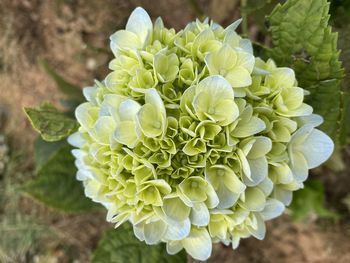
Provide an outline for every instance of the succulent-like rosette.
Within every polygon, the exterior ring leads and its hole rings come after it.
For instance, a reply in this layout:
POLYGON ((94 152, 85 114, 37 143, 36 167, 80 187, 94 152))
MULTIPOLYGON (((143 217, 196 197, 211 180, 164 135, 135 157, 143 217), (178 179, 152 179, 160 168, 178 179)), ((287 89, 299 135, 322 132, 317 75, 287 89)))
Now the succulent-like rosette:
POLYGON ((226 28, 207 20, 191 22, 180 32, 165 28, 160 17, 153 24, 147 13, 141 8, 136 8, 131 15, 125 30, 118 31, 111 36, 111 48, 115 57, 110 63, 111 73, 101 82, 96 82, 95 86, 83 89, 87 101, 76 108, 76 117, 80 125, 79 130, 69 138, 69 142, 77 148, 73 152, 78 170, 77 178, 83 182, 86 195, 96 202, 103 204, 108 211, 107 220, 118 225, 128 221, 133 225, 135 236, 150 245, 165 241, 169 254, 176 253, 184 248, 194 259, 205 260, 210 256, 213 242, 222 242, 236 249, 241 238, 252 236, 263 240, 265 233, 265 221, 279 216, 292 199, 292 192, 301 188, 308 175, 308 170, 319 165, 328 159, 333 150, 333 143, 329 137, 315 127, 322 123, 322 118, 312 113, 312 107, 304 103, 305 90, 298 86, 293 69, 277 67, 271 59, 266 62, 254 57, 251 42, 235 33, 239 20, 226 28))

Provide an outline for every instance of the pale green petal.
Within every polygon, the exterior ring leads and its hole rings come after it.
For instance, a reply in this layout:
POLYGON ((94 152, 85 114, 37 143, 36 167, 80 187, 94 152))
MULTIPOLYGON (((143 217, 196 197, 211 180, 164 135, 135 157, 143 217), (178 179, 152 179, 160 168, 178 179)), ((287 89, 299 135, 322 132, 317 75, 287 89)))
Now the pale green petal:
POLYGON ((290 205, 290 204, 292 200, 293 192, 288 190, 283 189, 281 186, 277 185, 276 185, 272 194, 272 197, 280 201, 286 206, 290 205))
MULTIPOLYGON (((239 66, 244 68, 250 73, 252 73, 255 63, 255 58, 251 53, 247 52, 238 52, 237 63, 239 66)), ((249 49, 250 47, 251 49, 251 42, 248 40, 247 40, 250 45, 249 49)), ((241 39, 240 44, 242 41, 241 39)))
POLYGON ((223 98, 227 99, 234 98, 234 94, 232 89, 229 83, 221 76, 216 75, 214 76, 210 76, 206 78, 199 82, 199 83, 196 87, 196 94, 199 94, 200 92, 204 92, 218 99, 223 98))
POLYGON ((129 121, 124 121, 117 124, 114 134, 114 139, 120 143, 125 145, 131 148, 135 147, 136 145, 139 141, 138 136, 136 130, 136 126, 135 122, 129 121))
POLYGON ((239 126, 238 124, 235 129, 231 132, 231 135, 238 138, 243 138, 251 136, 258 133, 262 131, 266 128, 266 123, 259 118, 254 116, 252 116, 250 120, 247 122, 239 122, 239 126))
POLYGON ((295 82, 295 74, 293 70, 289 68, 279 68, 274 70, 272 74, 266 76, 265 85, 269 86, 275 89, 280 88, 286 88, 293 87, 295 82))
POLYGON ((194 204, 194 205, 191 210, 190 216, 191 224, 197 226, 204 226, 208 225, 210 217, 208 207, 202 202, 194 204))
POLYGON ((225 28, 225 31, 235 31, 242 21, 242 19, 239 19, 235 21, 225 28))
POLYGON ((119 116, 121 121, 133 121, 136 119, 136 115, 140 109, 141 108, 140 104, 133 100, 129 99, 126 100, 120 103, 119 110, 119 116))
POLYGON ((211 209, 215 208, 219 203, 219 199, 213 187, 210 183, 208 183, 207 188, 207 200, 205 202, 208 208, 211 209))
POLYGON ((95 123, 97 120, 99 112, 99 108, 95 106, 88 102, 87 102, 80 105, 76 108, 75 113, 76 118, 81 126, 85 129, 88 130, 92 129, 95 124, 95 123))
POLYGON ((173 220, 179 222, 185 220, 189 216, 191 209, 191 208, 185 205, 181 199, 177 197, 172 197, 174 198, 166 198, 164 199, 162 208, 166 216, 167 216, 173 220))
POLYGON ((266 200, 265 194, 258 188, 247 188, 244 193, 244 200, 241 199, 239 202, 240 205, 244 208, 251 211, 260 211, 264 208, 266 200))
POLYGON ((269 199, 271 198, 267 199, 264 209, 261 212, 261 214, 264 220, 269 220, 277 217, 281 215, 283 212, 285 208, 284 204, 281 202, 275 199, 269 199))
POLYGON ((157 108, 158 111, 160 111, 160 113, 165 115, 166 114, 164 104, 157 90, 153 88, 152 88, 148 90, 147 91, 145 94, 145 102, 150 104, 157 108))
POLYGON ((116 127, 116 124, 111 116, 101 116, 96 122, 94 128, 94 129, 91 133, 95 140, 102 144, 107 145, 111 144, 110 143, 110 139, 112 136, 116 127))
POLYGON ((235 51, 228 45, 224 44, 218 51, 213 53, 206 56, 205 61, 211 75, 220 74, 218 75, 223 75, 222 72, 223 70, 227 70, 231 68, 232 66, 236 64, 237 59, 237 55, 235 51))
POLYGON ((239 157, 240 162, 242 169, 244 175, 251 180, 252 179, 251 176, 251 172, 249 164, 247 159, 245 155, 241 149, 237 149, 237 153, 239 157))
MULTIPOLYGON (((193 176, 186 179, 179 184, 179 188, 184 195, 192 202, 195 203, 200 202, 204 202, 207 198, 206 192, 205 192, 208 183, 201 177, 197 176, 193 176)), ((186 203, 184 200, 183 201, 186 203)))
POLYGON ((246 52, 252 55, 253 55, 253 49, 252 42, 248 39, 241 39, 239 42, 239 47, 243 49, 246 52))
POLYGON ((296 121, 298 122, 298 126, 301 127, 307 124, 308 125, 313 125, 311 126, 316 127, 322 124, 324 120, 323 121, 323 117, 317 114, 310 114, 312 115, 302 116, 297 118, 296 121))
POLYGON ((167 225, 162 220, 158 220, 158 221, 147 223, 145 223, 143 227, 144 229, 144 236, 146 244, 152 245, 155 244, 159 243, 165 234, 167 229, 167 225))
POLYGON ((212 241, 209 234, 205 228, 197 228, 193 227, 191 230, 190 235, 186 238, 181 241, 183 246, 188 254, 195 259, 203 261, 208 259, 210 257, 212 249, 212 241))
POLYGON ((137 115, 137 119, 139 126, 141 130, 145 136, 153 138, 158 136, 162 134, 163 130, 164 120, 160 114, 154 106, 150 104, 146 104, 142 106, 137 115))
POLYGON ((255 229, 251 227, 248 227, 250 233, 256 238, 260 240, 263 240, 265 236, 266 232, 266 228, 265 223, 261 216, 259 214, 255 213, 255 215, 257 222, 257 228, 255 229))
POLYGON ((86 142, 82 136, 81 133, 77 132, 76 132, 72 134, 68 137, 68 140, 67 138, 69 144, 77 148, 82 148, 83 146, 86 142))
POLYGON ((307 162, 309 169, 315 168, 325 162, 330 157, 333 152, 334 148, 334 144, 332 140, 324 133, 317 129, 313 129, 303 144, 301 150, 307 162))
POLYGON ((254 159, 259 158, 266 155, 272 148, 272 143, 270 139, 267 137, 262 136, 254 138, 256 139, 256 140, 252 147, 247 156, 248 159, 254 159))
POLYGON ((268 173, 268 163, 266 157, 259 157, 261 158, 253 159, 248 159, 248 161, 251 173, 251 179, 243 177, 244 181, 244 183, 248 186, 255 186, 261 182, 267 177, 268 173))
POLYGON ((217 209, 226 209, 230 208, 236 203, 240 196, 240 194, 238 194, 234 193, 227 188, 223 183, 221 183, 216 191, 217 195, 219 199, 219 204, 217 205, 217 209))
POLYGON ((117 54, 117 50, 125 48, 138 49, 142 48, 143 44, 140 39, 135 33, 125 30, 120 30, 110 36, 111 44, 111 49, 116 56, 117 54))
POLYGON ((229 71, 225 76, 225 77, 231 85, 232 87, 237 88, 242 87, 246 87, 252 84, 252 79, 250 73, 246 68, 242 67, 235 67, 235 68, 229 71))
POLYGON ((143 8, 139 7, 137 7, 131 14, 126 25, 126 30, 130 31, 136 34, 139 38, 143 46, 147 43, 152 36, 153 27, 152 22, 148 14, 143 8))
POLYGON ((292 161, 290 165, 290 167, 294 176, 295 180, 299 182, 302 182, 306 180, 308 176, 308 164, 305 158, 302 153, 298 152, 293 152, 292 155, 292 161))
POLYGON ((166 249, 168 254, 172 255, 176 254, 183 249, 183 247, 181 243, 181 241, 168 241, 166 244, 166 249))
POLYGON ((166 232, 164 236, 165 239, 170 240, 181 240, 185 238, 189 235, 191 227, 191 223, 189 218, 187 218, 183 221, 174 221, 168 224, 168 227, 166 232))

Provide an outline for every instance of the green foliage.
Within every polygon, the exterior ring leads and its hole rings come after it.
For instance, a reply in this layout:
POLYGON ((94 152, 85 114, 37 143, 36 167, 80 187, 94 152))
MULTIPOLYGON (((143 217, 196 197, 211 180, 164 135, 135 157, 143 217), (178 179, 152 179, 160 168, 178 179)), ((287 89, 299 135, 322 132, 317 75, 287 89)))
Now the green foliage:
POLYGON ((40 106, 36 108, 24 108, 25 112, 27 116, 31 122, 32 126, 39 132, 44 140, 49 141, 58 141, 65 138, 74 132, 78 127, 76 120, 68 117, 64 114, 58 111, 51 103, 45 103, 40 106))
POLYGON ((324 118, 324 124, 320 127, 332 137, 337 144, 344 144, 346 140, 345 121, 344 121, 348 106, 348 95, 341 90, 341 81, 344 76, 344 71, 339 60, 339 52, 337 49, 337 34, 332 32, 331 27, 328 26, 329 14, 328 16, 329 4, 326 0, 312 0, 308 1, 288 0, 285 4, 276 6, 269 17, 270 27, 270 31, 272 36, 273 48, 268 51, 269 55, 276 61, 279 66, 287 66, 291 67, 295 70, 300 86, 310 91, 307 102, 313 106, 315 113, 321 114, 324 118))
POLYGON ((44 164, 55 154, 56 154, 58 150, 66 144, 68 143, 64 140, 53 142, 48 142, 44 140, 39 136, 35 142, 34 145, 34 158, 36 166, 36 171, 39 171, 44 164))
POLYGON ((104 263, 108 262, 119 263, 132 263, 136 262, 151 263, 157 262, 168 263, 178 263, 187 262, 185 252, 182 251, 173 256, 168 255, 163 244, 150 246, 138 240, 134 235, 133 230, 130 224, 124 224, 116 230, 114 229, 108 230, 100 241, 92 259, 92 263, 104 263))
POLYGON ((323 186, 319 181, 315 180, 309 179, 305 184, 304 188, 294 193, 293 200, 292 204, 291 204, 290 208, 292 212, 292 217, 296 220, 301 220, 313 214, 317 215, 319 217, 336 219, 338 216, 337 214, 329 210, 324 207, 324 190, 323 186))
MULTIPOLYGON (((24 185, 23 190, 35 198, 43 202, 48 206, 67 212, 80 212, 97 208, 97 206, 85 197, 81 183, 75 179, 76 169, 74 163, 74 158, 70 152, 72 148, 67 144, 66 144, 55 150, 55 152, 51 149, 42 150, 41 153, 51 153, 51 157, 47 160, 45 164, 42 164, 43 157, 39 158, 41 166, 35 178, 24 185)), ((39 156, 38 152, 36 155, 39 156)))

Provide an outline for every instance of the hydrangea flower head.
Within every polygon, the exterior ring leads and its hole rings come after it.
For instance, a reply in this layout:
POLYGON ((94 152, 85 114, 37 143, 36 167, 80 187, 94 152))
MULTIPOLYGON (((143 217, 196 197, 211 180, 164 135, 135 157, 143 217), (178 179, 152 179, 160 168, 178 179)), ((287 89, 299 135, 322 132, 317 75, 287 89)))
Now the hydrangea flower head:
POLYGON ((265 235, 265 221, 279 216, 292 199, 292 192, 301 188, 308 175, 308 170, 319 165, 328 159, 333 150, 333 142, 327 135, 315 128, 322 123, 322 118, 312 113, 312 107, 304 103, 305 90, 298 86, 293 69, 277 67, 272 60, 264 61, 254 56, 251 42, 238 35, 235 30, 240 20, 225 28, 208 20, 191 22, 180 32, 166 28, 159 17, 153 24, 145 10, 137 7, 132 13, 124 30, 119 30, 111 36, 111 48, 115 57, 109 64, 111 72, 103 81, 83 90, 87 101, 76 108, 76 117, 80 125, 78 132, 70 136, 69 141, 76 149, 72 151, 76 158, 77 178, 83 182, 86 195, 96 202, 103 204, 108 211, 107 220, 119 226, 127 221, 132 223, 136 237, 150 245, 165 242, 168 253, 173 254, 184 248, 194 258, 204 260, 211 256, 212 242, 222 242, 236 249, 241 238, 252 236, 262 240, 265 235))

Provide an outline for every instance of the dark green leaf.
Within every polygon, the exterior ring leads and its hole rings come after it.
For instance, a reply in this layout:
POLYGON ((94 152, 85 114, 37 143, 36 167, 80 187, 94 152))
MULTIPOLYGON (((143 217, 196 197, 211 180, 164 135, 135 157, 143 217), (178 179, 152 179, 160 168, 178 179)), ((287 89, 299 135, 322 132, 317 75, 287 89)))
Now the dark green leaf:
POLYGON ((82 92, 79 86, 73 84, 68 82, 53 69, 46 61, 42 61, 41 63, 43 67, 47 73, 55 82, 58 88, 66 95, 77 101, 82 102, 84 99, 82 92))
POLYGON ((34 158, 37 172, 54 154, 55 154, 67 143, 65 140, 53 142, 48 142, 44 140, 39 136, 36 140, 34 144, 34 158))
POLYGON ((144 243, 139 241, 134 235, 132 228, 130 224, 125 223, 117 229, 108 230, 100 241, 92 259, 92 263, 134 263, 138 262, 147 263, 180 263, 187 262, 185 252, 183 251, 175 255, 171 256, 167 254, 164 244, 155 245, 149 246, 144 243))
POLYGON ((326 0, 312 0, 306 1, 292 0, 288 0, 285 4, 276 6, 269 17, 273 46, 269 53, 279 66, 288 66, 294 69, 300 86, 310 91, 311 95, 307 97, 307 102, 314 107, 316 113, 321 114, 324 118, 324 123, 320 128, 331 136, 338 145, 344 143, 344 134, 347 134, 345 122, 347 111, 347 99, 342 89, 341 81, 344 76, 344 71, 339 60, 339 52, 337 49, 337 34, 332 32, 331 28, 328 26, 329 14, 328 16, 329 4, 326 0))
POLYGON ((71 148, 68 144, 64 144, 60 149, 55 151, 44 165, 42 165, 35 178, 27 183, 23 188, 24 191, 49 206, 66 212, 79 212, 97 208, 98 206, 85 197, 82 183, 76 180, 76 168, 74 164, 74 158, 71 153, 71 148))
POLYGON ((24 108, 25 111, 32 125, 41 135, 44 140, 49 141, 58 141, 65 138, 77 130, 79 124, 73 119, 68 117, 64 114, 60 112, 52 105, 48 103, 45 103, 40 106, 36 108, 24 108))
POLYGON ((329 210, 324 207, 324 192, 323 185, 319 181, 315 180, 309 179, 305 184, 304 188, 295 192, 293 197, 293 201, 290 207, 289 207, 292 212, 292 217, 296 220, 301 220, 311 215, 317 215, 318 217, 329 218, 335 218, 333 219, 339 218, 337 214, 329 210))

